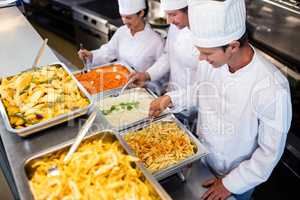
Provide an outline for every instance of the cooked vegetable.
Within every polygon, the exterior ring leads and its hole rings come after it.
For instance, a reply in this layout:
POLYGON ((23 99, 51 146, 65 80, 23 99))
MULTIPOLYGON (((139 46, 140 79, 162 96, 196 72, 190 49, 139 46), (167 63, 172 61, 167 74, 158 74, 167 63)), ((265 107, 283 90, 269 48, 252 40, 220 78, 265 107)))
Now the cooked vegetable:
POLYGON ((132 88, 134 89, 125 90, 125 92, 117 97, 107 97, 97 102, 97 105, 103 113, 108 121, 112 126, 120 128, 144 119, 148 117, 149 108, 150 104, 154 99, 154 97, 148 93, 145 89, 139 88, 132 88))
POLYGON ((110 109, 106 110, 102 110, 102 111, 104 115, 108 115, 110 114, 114 111, 125 110, 131 110, 135 108, 138 108, 139 102, 135 101, 131 102, 122 102, 118 104, 114 105, 111 106, 110 109))
POLYGON ((117 64, 114 64, 109 66, 99 67, 88 72, 89 73, 80 74, 80 73, 75 75, 75 76, 81 83, 91 94, 95 94, 104 91, 117 88, 122 86, 128 82, 127 76, 129 75, 129 72, 127 68, 121 65, 117 64))
POLYGON ((27 127, 45 120, 47 120, 62 114, 67 113, 75 109, 84 107, 89 104, 89 100, 81 93, 76 84, 76 83, 60 65, 51 65, 29 71, 23 72, 12 77, 4 78, 1 80, 0 89, 0 97, 5 107, 12 127, 17 129, 27 127))

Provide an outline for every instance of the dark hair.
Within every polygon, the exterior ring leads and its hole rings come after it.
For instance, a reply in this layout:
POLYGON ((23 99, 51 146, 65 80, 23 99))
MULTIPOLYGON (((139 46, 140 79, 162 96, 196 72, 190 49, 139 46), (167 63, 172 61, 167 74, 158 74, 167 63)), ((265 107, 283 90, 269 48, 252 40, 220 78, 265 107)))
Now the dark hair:
POLYGON ((188 6, 185 7, 178 10, 181 10, 179 11, 186 13, 187 15, 188 11, 188 6))
MULTIPOLYGON (((149 11, 149 7, 148 2, 149 1, 145 0, 146 7, 147 8, 143 9, 144 13, 143 17, 145 17, 143 18, 147 17, 149 11)), ((137 15, 139 15, 142 11, 142 10, 138 12, 137 15)))
MULTIPOLYGON (((240 47, 246 46, 245 45, 248 40, 248 31, 245 31, 245 32, 240 39, 236 40, 240 43, 240 47)), ((225 53, 226 50, 229 46, 229 44, 219 47, 222 48, 225 53)))

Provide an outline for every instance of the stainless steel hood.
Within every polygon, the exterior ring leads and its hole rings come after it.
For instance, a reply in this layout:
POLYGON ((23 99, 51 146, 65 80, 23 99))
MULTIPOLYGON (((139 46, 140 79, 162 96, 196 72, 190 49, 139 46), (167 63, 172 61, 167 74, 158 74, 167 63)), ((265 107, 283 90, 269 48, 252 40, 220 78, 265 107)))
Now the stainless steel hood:
POLYGON ((2 7, 11 6, 9 5, 14 5, 17 0, 0 0, 0 8, 2 7))
POLYGON ((250 34, 250 38, 259 46, 265 51, 267 51, 281 61, 298 71, 300 71, 300 44, 300 1, 294 0, 247 0, 247 23, 249 30, 250 34))

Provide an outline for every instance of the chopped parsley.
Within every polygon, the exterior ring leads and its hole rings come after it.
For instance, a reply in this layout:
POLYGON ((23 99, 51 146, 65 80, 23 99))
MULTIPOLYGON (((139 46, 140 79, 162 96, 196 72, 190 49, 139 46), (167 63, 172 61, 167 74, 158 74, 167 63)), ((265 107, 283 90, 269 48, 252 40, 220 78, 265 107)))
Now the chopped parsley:
POLYGON ((122 111, 126 110, 128 111, 138 108, 139 104, 139 102, 135 101, 131 102, 122 102, 118 104, 114 105, 111 106, 110 109, 104 110, 102 110, 102 112, 104 115, 108 115, 115 111, 122 111))

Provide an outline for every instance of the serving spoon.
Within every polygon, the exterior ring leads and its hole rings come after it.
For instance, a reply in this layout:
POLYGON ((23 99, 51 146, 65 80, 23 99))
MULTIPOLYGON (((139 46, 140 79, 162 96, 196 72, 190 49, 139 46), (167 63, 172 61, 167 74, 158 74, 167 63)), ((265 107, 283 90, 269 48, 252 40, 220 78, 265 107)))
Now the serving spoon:
MULTIPOLYGON (((88 118, 82 127, 79 131, 75 140, 68 152, 63 161, 64 165, 65 163, 66 165, 71 158, 74 153, 77 149, 84 137, 93 123, 97 115, 97 113, 95 110, 88 118)), ((51 176, 57 176, 60 174, 58 169, 57 166, 54 166, 48 169, 48 174, 51 176)))
POLYGON ((32 66, 32 70, 33 69, 37 68, 38 65, 41 57, 43 54, 48 41, 48 38, 46 38, 43 42, 42 46, 40 48, 36 57, 35 58, 34 62, 32 66))
POLYGON ((116 93, 111 96, 116 97, 117 97, 123 94, 125 90, 134 80, 132 77, 131 79, 129 79, 127 83, 122 87, 119 93, 116 93))

